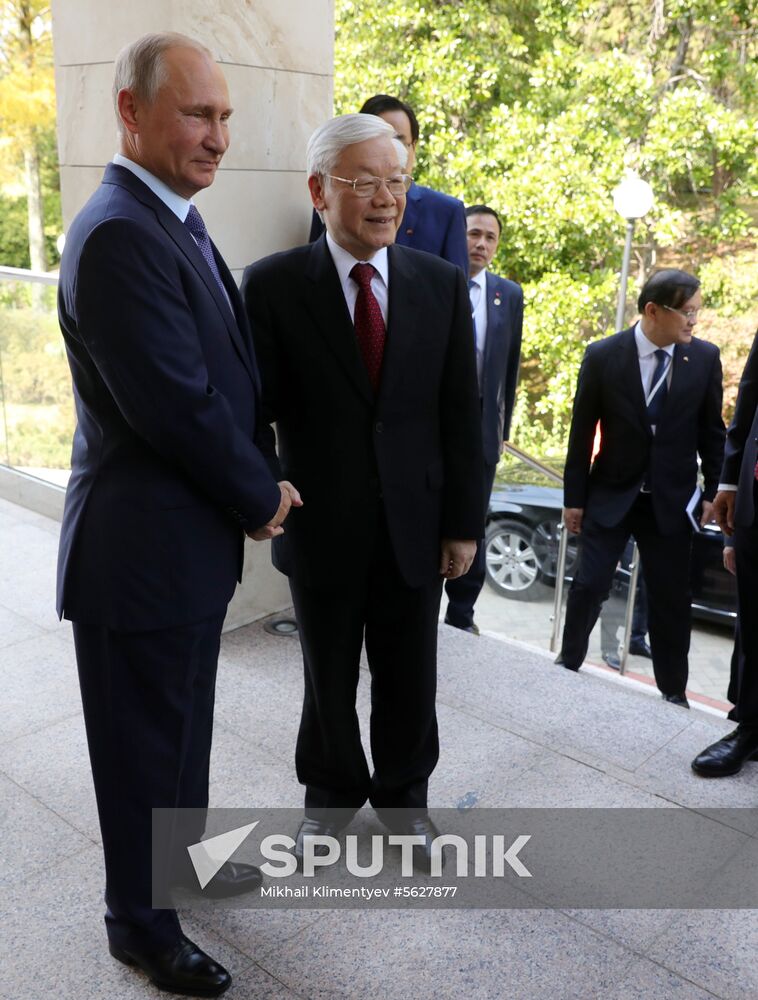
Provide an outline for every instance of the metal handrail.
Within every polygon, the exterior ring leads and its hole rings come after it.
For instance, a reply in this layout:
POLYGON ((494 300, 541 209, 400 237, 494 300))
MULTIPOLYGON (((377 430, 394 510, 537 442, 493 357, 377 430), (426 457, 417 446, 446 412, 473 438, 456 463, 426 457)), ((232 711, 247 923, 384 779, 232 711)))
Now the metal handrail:
POLYGON ((541 473, 547 477, 562 485, 563 483, 563 476, 555 470, 508 442, 504 442, 504 451, 512 455, 520 460, 530 467, 541 473))
POLYGON ((0 266, 0 280, 11 281, 27 281, 33 283, 52 285, 57 285, 59 279, 57 273, 38 272, 27 269, 16 268, 7 266, 0 266))

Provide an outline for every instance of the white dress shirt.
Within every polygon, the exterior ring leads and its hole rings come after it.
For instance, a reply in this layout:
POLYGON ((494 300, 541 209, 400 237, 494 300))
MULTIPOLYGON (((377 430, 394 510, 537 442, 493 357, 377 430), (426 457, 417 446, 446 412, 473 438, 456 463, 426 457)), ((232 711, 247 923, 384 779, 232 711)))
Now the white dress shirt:
POLYGON ((469 279, 469 293, 472 309, 472 318, 474 323, 475 333, 476 361, 478 382, 481 394, 487 331, 487 318, 486 269, 482 269, 477 275, 469 279))
POLYGON ((327 231, 326 236, 327 246, 334 262, 349 311, 351 319, 354 323, 355 306, 359 289, 358 284, 350 276, 350 272, 356 263, 369 263, 374 267, 375 271, 371 281, 371 289, 379 305, 386 329, 388 325, 388 291, 389 277, 387 248, 381 248, 369 261, 359 261, 348 252, 338 245, 327 231))
MULTIPOLYGON (((674 344, 661 348, 649 340, 642 329, 641 322, 637 322, 634 333, 638 355, 643 391, 646 402, 653 387, 653 379, 658 360, 655 355, 656 350, 663 349, 669 356, 666 372, 666 384, 668 390, 671 384, 674 348, 674 344)), ((657 428, 653 424, 652 429, 654 434, 657 428)))

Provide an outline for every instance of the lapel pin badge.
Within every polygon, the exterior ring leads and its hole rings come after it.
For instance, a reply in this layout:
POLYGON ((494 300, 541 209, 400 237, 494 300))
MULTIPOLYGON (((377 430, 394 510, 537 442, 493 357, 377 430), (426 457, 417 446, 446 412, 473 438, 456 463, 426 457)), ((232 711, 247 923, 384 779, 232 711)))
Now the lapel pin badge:
POLYGON ((689 359, 687 355, 683 356, 683 360, 684 362, 688 362, 689 359))
POLYGON ((500 306, 501 304, 501 298, 497 295, 494 299, 494 305, 496 306, 500 306))

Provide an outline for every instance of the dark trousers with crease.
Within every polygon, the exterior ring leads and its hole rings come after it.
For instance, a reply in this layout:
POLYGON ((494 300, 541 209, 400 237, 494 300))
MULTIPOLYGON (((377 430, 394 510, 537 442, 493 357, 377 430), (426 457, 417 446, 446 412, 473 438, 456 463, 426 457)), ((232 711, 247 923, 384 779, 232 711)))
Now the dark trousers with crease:
MULTIPOLYGON (((446 622, 459 628, 471 627, 474 623, 474 606, 485 583, 486 573, 486 552, 484 538, 477 545, 477 551, 468 572, 462 576, 445 582, 445 590, 448 600, 448 604, 445 617, 446 622)), ((497 466, 484 463, 484 474, 485 520, 492 490, 497 466)))
POLYGON ((106 926, 111 943, 121 948, 133 944, 161 949, 179 941, 182 931, 174 909, 152 909, 152 874, 162 885, 167 882, 175 845, 166 842, 155 854, 152 839, 152 808, 207 808, 216 670, 223 614, 200 622, 178 628, 136 633, 118 632, 103 626, 72 623, 88 743, 104 849, 106 877, 106 926), (152 873, 153 858, 164 857, 162 869, 152 873))
POLYGON ((437 624, 441 591, 441 578, 416 589, 407 586, 399 573, 382 512, 377 515, 376 531, 369 531, 370 559, 341 585, 310 587, 290 577, 290 586, 299 629, 304 665, 304 701, 296 751, 297 778, 305 787, 305 814, 316 817, 321 809, 342 809, 349 816, 368 801, 377 809, 401 808, 426 811, 428 779, 437 762, 439 750, 435 704, 436 680, 437 624), (371 679, 370 745, 374 771, 371 775, 361 741, 356 702, 361 653, 364 642, 371 679))
MULTIPOLYGON (((738 597, 739 649, 735 680, 730 686, 730 699, 735 701, 734 719, 751 726, 758 726, 758 514, 752 526, 736 526, 734 533, 738 597)), ((758 512, 758 483, 754 489, 755 508, 758 512)))
POLYGON ((640 494, 624 519, 614 527, 604 527, 585 515, 579 540, 579 556, 576 572, 569 591, 561 654, 567 667, 578 669, 586 657, 590 635, 595 625, 603 603, 607 599, 618 561, 630 536, 634 536, 638 545, 648 598, 648 622, 654 674, 658 688, 664 694, 683 694, 687 684, 691 609, 690 576, 691 530, 683 514, 682 530, 666 536, 659 532, 649 494, 640 494))

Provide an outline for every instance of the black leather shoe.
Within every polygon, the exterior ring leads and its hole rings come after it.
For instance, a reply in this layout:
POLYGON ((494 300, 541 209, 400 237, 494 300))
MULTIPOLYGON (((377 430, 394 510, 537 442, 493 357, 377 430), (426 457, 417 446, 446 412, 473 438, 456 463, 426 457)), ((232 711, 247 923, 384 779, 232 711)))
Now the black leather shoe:
MULTIPOLYGON (((383 823, 390 829, 393 834, 404 836, 423 836, 425 840, 424 844, 413 844, 412 849, 412 859, 414 868, 427 874, 431 873, 432 851, 432 841, 440 835, 436 826, 427 814, 407 816, 407 810, 377 810, 377 814, 383 823)), ((440 854, 441 868, 445 867, 445 854, 443 849, 440 854)))
POLYGON ((185 889, 205 898, 220 900, 256 891, 260 888, 263 878, 259 868, 252 865, 227 861, 205 887, 201 889, 193 870, 188 872, 176 881, 176 887, 185 889))
POLYGON ((621 665, 620 658, 616 654, 608 652, 602 654, 602 659, 611 669, 620 671, 621 665))
POLYGON ((480 635, 480 628, 473 622, 469 625, 459 625, 451 621, 446 617, 443 622, 450 626, 471 634, 480 635))
MULTIPOLYGON (((297 832, 294 852, 298 867, 302 871, 304 859, 304 843, 305 837, 319 837, 328 836, 337 838, 344 827, 336 822, 304 817, 297 832)), ((328 854, 328 846, 323 844, 316 844, 313 853, 315 857, 322 857, 328 854)))
POLYGON ((709 746, 692 761, 691 768, 699 775, 709 777, 729 776, 738 773, 747 760, 758 760, 758 727, 740 725, 731 733, 709 746))
POLYGON ((157 988, 180 995, 194 997, 217 997, 228 989, 232 981, 230 974, 189 939, 183 936, 177 944, 161 951, 152 951, 134 947, 120 948, 113 944, 109 945, 110 954, 123 964, 140 968, 157 988))
POLYGON ((652 659, 652 655, 650 647, 644 640, 634 642, 630 642, 629 651, 630 654, 647 658, 652 659))
POLYGON ((574 672, 578 672, 579 666, 574 667, 567 664, 564 659, 562 653, 559 653, 554 662, 554 663, 574 672))
POLYGON ((690 706, 685 694, 681 693, 682 694, 672 694, 670 695, 662 694, 662 699, 667 702, 681 707, 689 709, 690 706))

